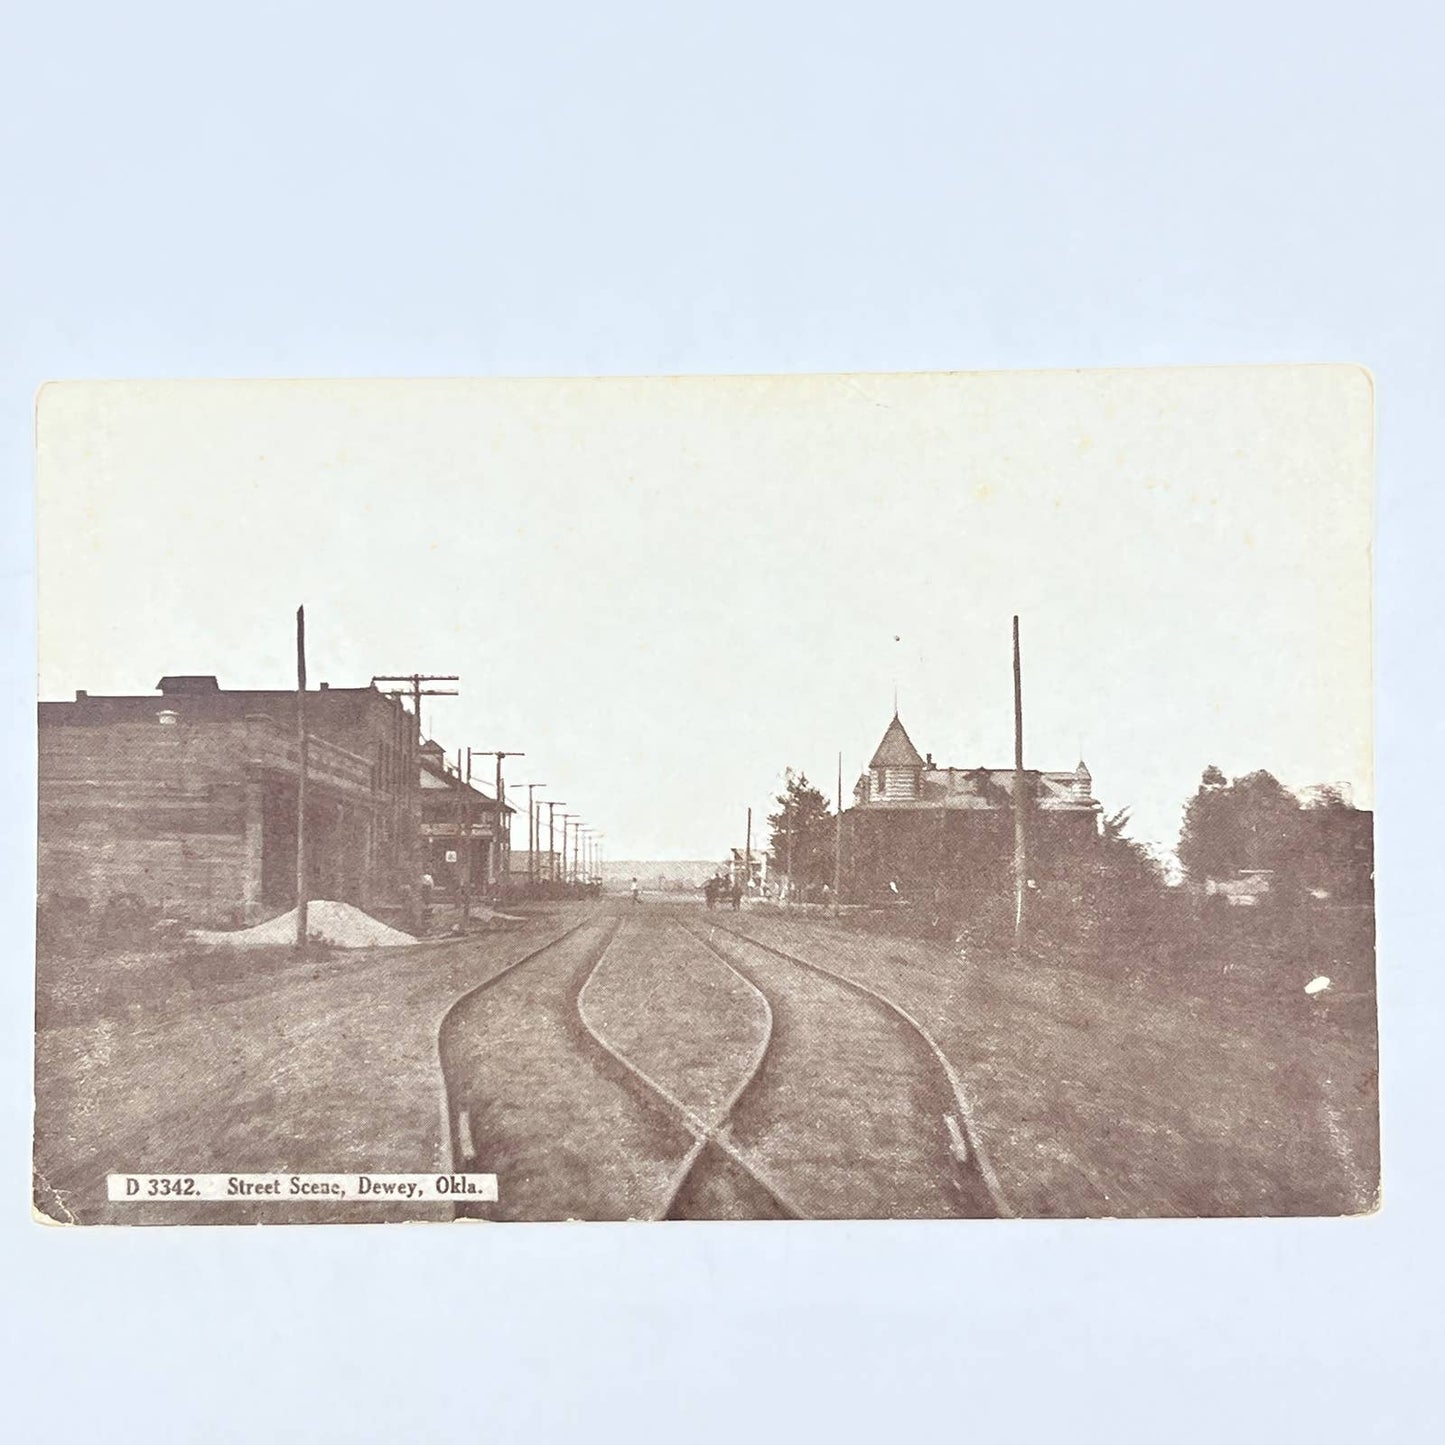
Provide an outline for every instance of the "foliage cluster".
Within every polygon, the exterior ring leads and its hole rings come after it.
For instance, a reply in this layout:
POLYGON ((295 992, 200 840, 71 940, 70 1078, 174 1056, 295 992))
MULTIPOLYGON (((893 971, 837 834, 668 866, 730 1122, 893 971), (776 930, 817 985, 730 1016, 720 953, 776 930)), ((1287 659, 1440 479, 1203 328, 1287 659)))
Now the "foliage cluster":
MULTIPOLYGON (((1128 809, 1100 818, 1097 844, 1029 895, 1032 949, 1137 967, 1160 961, 1253 960, 1268 970, 1274 961, 1340 954, 1334 964, 1372 957, 1368 914, 1372 896, 1372 820, 1332 789, 1315 789, 1301 799, 1266 771, 1256 771, 1231 780, 1211 765, 1185 807, 1177 860, 1189 887, 1171 887, 1172 860, 1130 835, 1128 809), (1234 879, 1253 870, 1271 875, 1263 906, 1231 909, 1205 892, 1206 881, 1234 879)), ((921 857, 919 838, 901 834, 894 859, 906 884, 889 898, 851 895, 848 869, 859 861, 849 844, 845 819, 843 902, 866 906, 852 917, 855 926, 953 940, 973 948, 1008 948, 1013 934, 1013 905, 1003 828, 976 840, 998 865, 990 869, 949 854, 949 868, 976 884, 971 890, 920 883, 938 859, 921 857)), ((835 817, 825 796, 803 774, 789 770, 770 822, 773 870, 782 875, 790 870, 800 898, 823 899, 834 872, 835 817)))
POLYGON ((788 768, 784 776, 784 790, 775 798, 776 808, 767 819, 770 830, 770 873, 787 877, 798 894, 805 898, 819 895, 831 884, 834 867, 834 814, 826 796, 801 773, 788 768))
POLYGON ((1197 886, 1254 871, 1270 874, 1274 898, 1289 903, 1309 891, 1341 901, 1367 901, 1373 863, 1367 816, 1352 807, 1336 788, 1317 789, 1303 801, 1267 771, 1257 771, 1229 780, 1216 765, 1206 768, 1197 792, 1186 804, 1178 849, 1179 861, 1190 883, 1197 886))

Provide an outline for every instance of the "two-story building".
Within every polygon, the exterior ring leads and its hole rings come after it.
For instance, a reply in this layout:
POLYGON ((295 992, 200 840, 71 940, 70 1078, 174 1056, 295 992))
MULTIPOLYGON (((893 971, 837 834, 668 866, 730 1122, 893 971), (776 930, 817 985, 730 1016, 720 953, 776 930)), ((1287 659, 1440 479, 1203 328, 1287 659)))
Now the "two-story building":
MULTIPOLYGON (((938 766, 930 754, 920 755, 896 712, 854 790, 854 805, 845 813, 845 889, 862 897, 885 890, 903 893, 1007 891, 1013 859, 1015 770, 1008 768, 938 766)), ((1097 840, 1100 805, 1092 796, 1092 777, 1082 760, 1073 770, 1023 772, 1031 876, 1038 885, 1078 883, 1097 840)))
MULTIPOLYGON (((252 922, 295 906, 297 805, 300 764, 295 691, 222 689, 214 676, 163 676, 153 695, 77 696, 39 704, 39 897, 83 899, 93 905, 128 896, 189 920, 235 923, 252 922)), ((306 692, 308 889, 310 896, 350 901, 374 913, 401 910, 418 876, 417 743, 415 721, 402 705, 373 687, 328 688, 306 692)))
POLYGON ((468 782, 461 767, 449 764, 440 743, 427 740, 418 750, 419 820, 421 869, 439 891, 455 894, 465 887, 475 891, 495 889, 504 878, 508 852, 506 841, 513 809, 504 802, 499 809, 496 797, 478 784, 468 782))

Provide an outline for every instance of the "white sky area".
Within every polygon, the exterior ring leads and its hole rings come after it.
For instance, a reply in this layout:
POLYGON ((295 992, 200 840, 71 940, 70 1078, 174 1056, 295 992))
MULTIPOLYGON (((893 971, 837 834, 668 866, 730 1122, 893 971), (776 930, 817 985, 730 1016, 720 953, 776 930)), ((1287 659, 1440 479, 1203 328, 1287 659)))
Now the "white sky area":
POLYGON ((39 400, 40 697, 148 692, 163 673, 215 673, 224 688, 294 686, 294 608, 306 604, 311 684, 358 685, 379 673, 459 673, 461 694, 424 707, 425 730, 447 747, 525 749, 506 765, 509 790, 534 779, 605 836, 610 859, 708 858, 741 843, 749 804, 758 830, 786 766, 801 768, 831 795, 841 749, 847 794, 898 704, 916 746, 944 766, 1012 766, 1011 614, 1022 616, 1026 765, 1059 770, 1086 758, 1105 809, 1131 808, 1134 836, 1172 848, 1183 804, 1211 761, 1232 775, 1265 767, 1291 785, 1344 780, 1371 806, 1370 574, 1373 389, 1365 372, 1343 366, 1097 372, 552 381, 61 383, 39 400))

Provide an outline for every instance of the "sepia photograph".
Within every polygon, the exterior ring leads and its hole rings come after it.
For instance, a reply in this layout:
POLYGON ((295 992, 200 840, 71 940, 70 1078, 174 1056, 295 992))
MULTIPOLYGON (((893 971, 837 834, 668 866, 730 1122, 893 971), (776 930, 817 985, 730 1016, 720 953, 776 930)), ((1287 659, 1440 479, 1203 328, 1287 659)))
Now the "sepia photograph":
POLYGON ((33 1213, 53 1225, 309 1224, 412 1221, 879 1220, 1347 1216, 1380 1207, 1372 713, 1373 381, 1344 365, 1013 372, 494 380, 52 382, 37 399, 39 704, 33 1213))
POLYGON ((1434 626, 1445 612, 1440 475, 1445 7, 807 4, 108 6, 63 0, 12 9, 0 90, 0 369, 8 620, 10 965, 0 1150, 12 1165, 3 1313, 9 1430, 18 1441, 547 1445, 897 1445, 975 1439, 1003 1445, 1356 1445, 1437 1438, 1445 1350, 1439 864, 1432 770, 1445 748, 1434 626))

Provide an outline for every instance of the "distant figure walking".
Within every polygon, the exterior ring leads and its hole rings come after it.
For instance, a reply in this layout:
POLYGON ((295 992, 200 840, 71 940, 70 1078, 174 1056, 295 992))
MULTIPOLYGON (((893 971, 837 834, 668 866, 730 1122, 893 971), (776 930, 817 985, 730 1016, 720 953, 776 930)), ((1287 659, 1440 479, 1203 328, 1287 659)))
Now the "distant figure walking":
POLYGON ((739 912, 743 891, 740 883, 734 882, 730 888, 729 895, 732 909, 739 912))
POLYGON ((640 902, 640 885, 638 880, 635 876, 631 881, 630 890, 632 903, 636 904, 640 902))
POLYGON ((715 877, 709 877, 704 886, 704 891, 707 909, 710 911, 714 909, 717 898, 717 881, 715 877))

